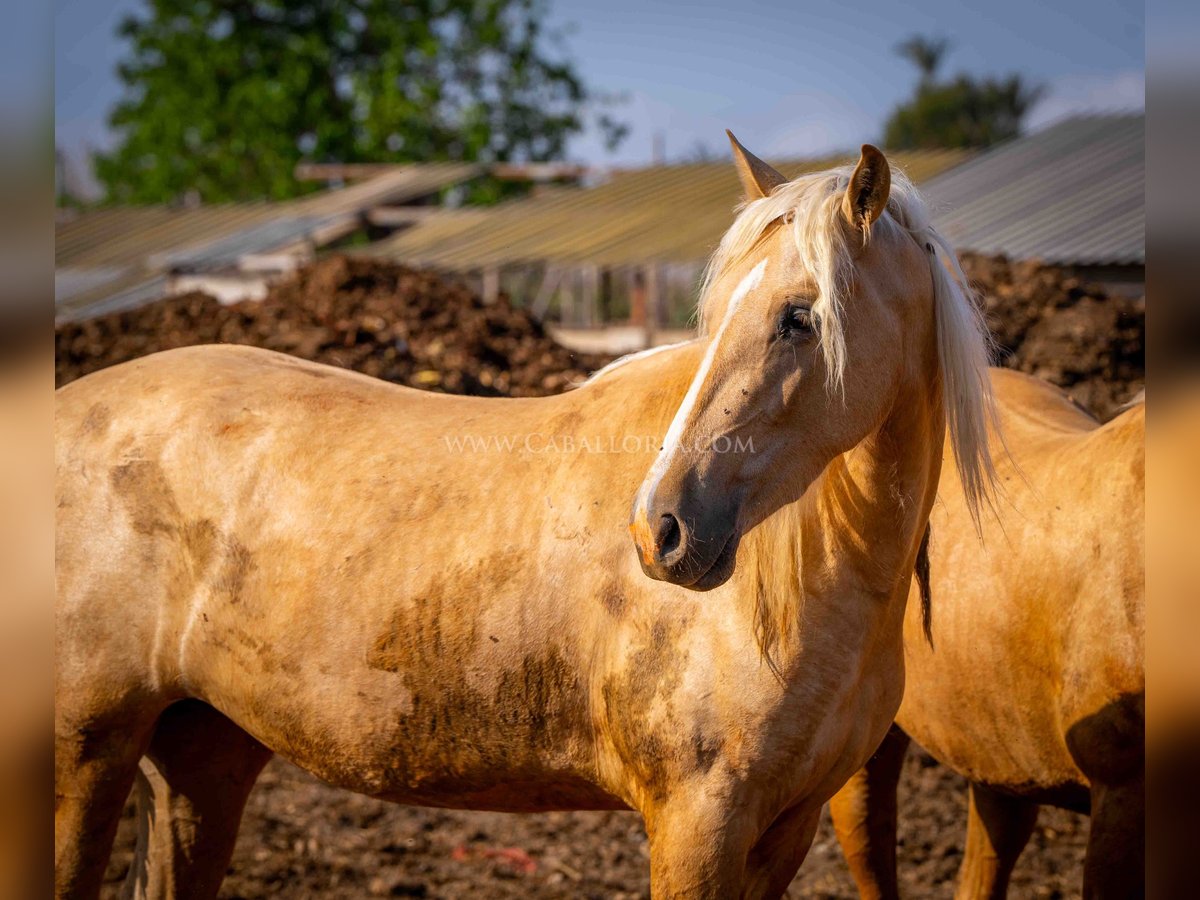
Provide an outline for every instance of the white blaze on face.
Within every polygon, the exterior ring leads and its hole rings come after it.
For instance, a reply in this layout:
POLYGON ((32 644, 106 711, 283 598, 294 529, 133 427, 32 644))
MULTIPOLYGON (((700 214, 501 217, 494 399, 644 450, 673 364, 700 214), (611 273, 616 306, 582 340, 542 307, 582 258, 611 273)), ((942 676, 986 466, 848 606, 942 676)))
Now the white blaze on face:
POLYGON ((761 283, 770 258, 764 258, 740 281, 732 294, 721 323, 709 346, 693 380, 668 430, 662 447, 639 492, 635 515, 635 519, 645 519, 656 488, 663 475, 668 469, 675 455, 691 414, 710 372, 718 347, 742 300, 761 283))

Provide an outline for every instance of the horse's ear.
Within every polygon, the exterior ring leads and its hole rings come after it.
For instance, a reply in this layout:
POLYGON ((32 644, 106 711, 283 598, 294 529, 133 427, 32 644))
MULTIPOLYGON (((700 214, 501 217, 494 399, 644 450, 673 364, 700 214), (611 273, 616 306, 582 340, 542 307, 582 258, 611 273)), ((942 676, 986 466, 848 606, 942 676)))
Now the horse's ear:
POLYGON ((851 226, 866 235, 871 225, 883 212, 889 199, 891 180, 889 164, 882 152, 872 145, 863 144, 860 159, 852 175, 842 202, 843 215, 851 226))
POLYGON ((731 143, 736 168, 747 200, 752 201, 766 196, 775 188, 787 181, 785 177, 772 167, 755 156, 743 147, 730 130, 726 129, 726 133, 731 143))

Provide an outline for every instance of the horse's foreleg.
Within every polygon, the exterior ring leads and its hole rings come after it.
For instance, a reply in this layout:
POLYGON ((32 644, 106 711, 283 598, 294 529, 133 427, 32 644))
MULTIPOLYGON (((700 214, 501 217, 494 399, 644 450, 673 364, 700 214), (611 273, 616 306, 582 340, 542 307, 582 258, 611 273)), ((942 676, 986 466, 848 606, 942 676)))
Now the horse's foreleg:
POLYGON ((1145 802, 1144 777, 1140 774, 1115 787, 1093 782, 1091 793, 1091 821, 1085 860, 1083 894, 1084 898, 1135 898, 1145 896, 1145 802))
POLYGON ((118 719, 110 717, 99 720, 74 719, 61 703, 56 722, 55 751, 55 897, 59 900, 89 900, 98 897, 123 807, 133 783, 138 763, 153 730, 154 714, 118 719))
POLYGON ((1036 803, 997 793, 973 782, 970 789, 967 838, 955 900, 1001 900, 1006 896, 1011 873, 1035 826, 1039 808, 1036 803))
POLYGON ((138 776, 138 845, 125 886, 124 896, 144 900, 186 897, 199 899, 216 897, 233 852, 244 805, 261 770, 273 754, 216 710, 196 701, 185 701, 169 708, 163 713, 138 776))
POLYGON ((747 856, 754 837, 747 821, 730 821, 729 811, 736 805, 710 804, 690 798, 664 804, 645 813, 650 852, 651 874, 651 895, 654 900, 724 900, 740 896, 745 878, 747 856))
POLYGON ((743 900, 764 900, 783 897, 808 852, 820 821, 820 807, 810 809, 798 805, 782 813, 772 824, 755 845, 749 856, 743 900))
POLYGON ((893 900, 899 896, 896 862, 897 824, 897 788, 910 738, 897 726, 893 725, 874 755, 829 802, 835 831, 862 900, 893 900))

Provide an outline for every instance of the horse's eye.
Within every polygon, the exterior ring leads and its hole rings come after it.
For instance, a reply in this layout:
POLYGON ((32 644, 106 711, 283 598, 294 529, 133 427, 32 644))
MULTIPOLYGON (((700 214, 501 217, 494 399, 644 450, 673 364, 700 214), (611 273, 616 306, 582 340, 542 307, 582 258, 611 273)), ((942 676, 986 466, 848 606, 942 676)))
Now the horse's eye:
POLYGON ((813 324, 811 308, 806 305, 788 304, 781 314, 778 325, 779 337, 803 337, 813 334, 813 324))

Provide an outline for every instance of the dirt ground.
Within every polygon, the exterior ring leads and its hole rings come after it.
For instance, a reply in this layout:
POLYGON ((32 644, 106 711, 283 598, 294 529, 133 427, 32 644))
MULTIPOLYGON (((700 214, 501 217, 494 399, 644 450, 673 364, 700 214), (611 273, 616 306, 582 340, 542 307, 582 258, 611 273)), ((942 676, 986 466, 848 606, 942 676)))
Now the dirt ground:
MULTIPOLYGON (((612 898, 649 898, 647 841, 640 817, 634 813, 556 813, 529 815, 448 811, 397 806, 332 788, 278 758, 266 768, 249 801, 235 856, 222 889, 222 898, 328 898, 332 900, 371 897, 477 898, 612 898)), ((900 790, 899 866, 905 897, 950 898, 963 845, 966 809, 965 781, 916 749, 908 755, 900 790)), ((1011 896, 1022 898, 1076 898, 1079 890, 1087 828, 1087 817, 1044 807, 1034 835, 1015 871, 1011 896)), ((792 898, 850 899, 857 896, 826 815, 807 859, 789 892, 792 898)), ((115 897, 131 860, 135 831, 132 805, 126 811, 109 871, 105 897, 115 897)))
MULTIPOLYGON (((525 815, 429 810, 390 805, 329 787, 277 759, 264 772, 249 802, 238 846, 221 894, 226 898, 354 898, 378 896, 446 898, 629 898, 649 896, 647 844, 640 818, 634 813, 564 813, 525 815)), ((604 361, 560 348, 526 313, 505 303, 487 309, 459 285, 397 267, 332 258, 279 285, 265 304, 224 307, 201 295, 165 300, 139 310, 56 329, 57 381, 62 384, 88 372, 170 346, 219 341, 259 344, 427 389, 497 395, 532 395, 556 392, 604 361)), ((976 257, 963 262, 981 292, 1003 364, 1049 378, 1105 419, 1142 385, 1144 376, 1144 300, 1114 297, 1047 266, 976 257)), ((900 873, 906 897, 950 898, 965 834, 966 789, 963 780, 914 748, 908 756, 901 786, 900 873)), ((1046 808, 1014 875, 1012 897, 1078 897, 1087 827, 1086 817, 1046 808)), ((853 898, 855 892, 826 817, 790 894, 806 898, 853 898)), ((123 818, 104 895, 115 896, 130 864, 135 828, 131 806, 123 818)))

